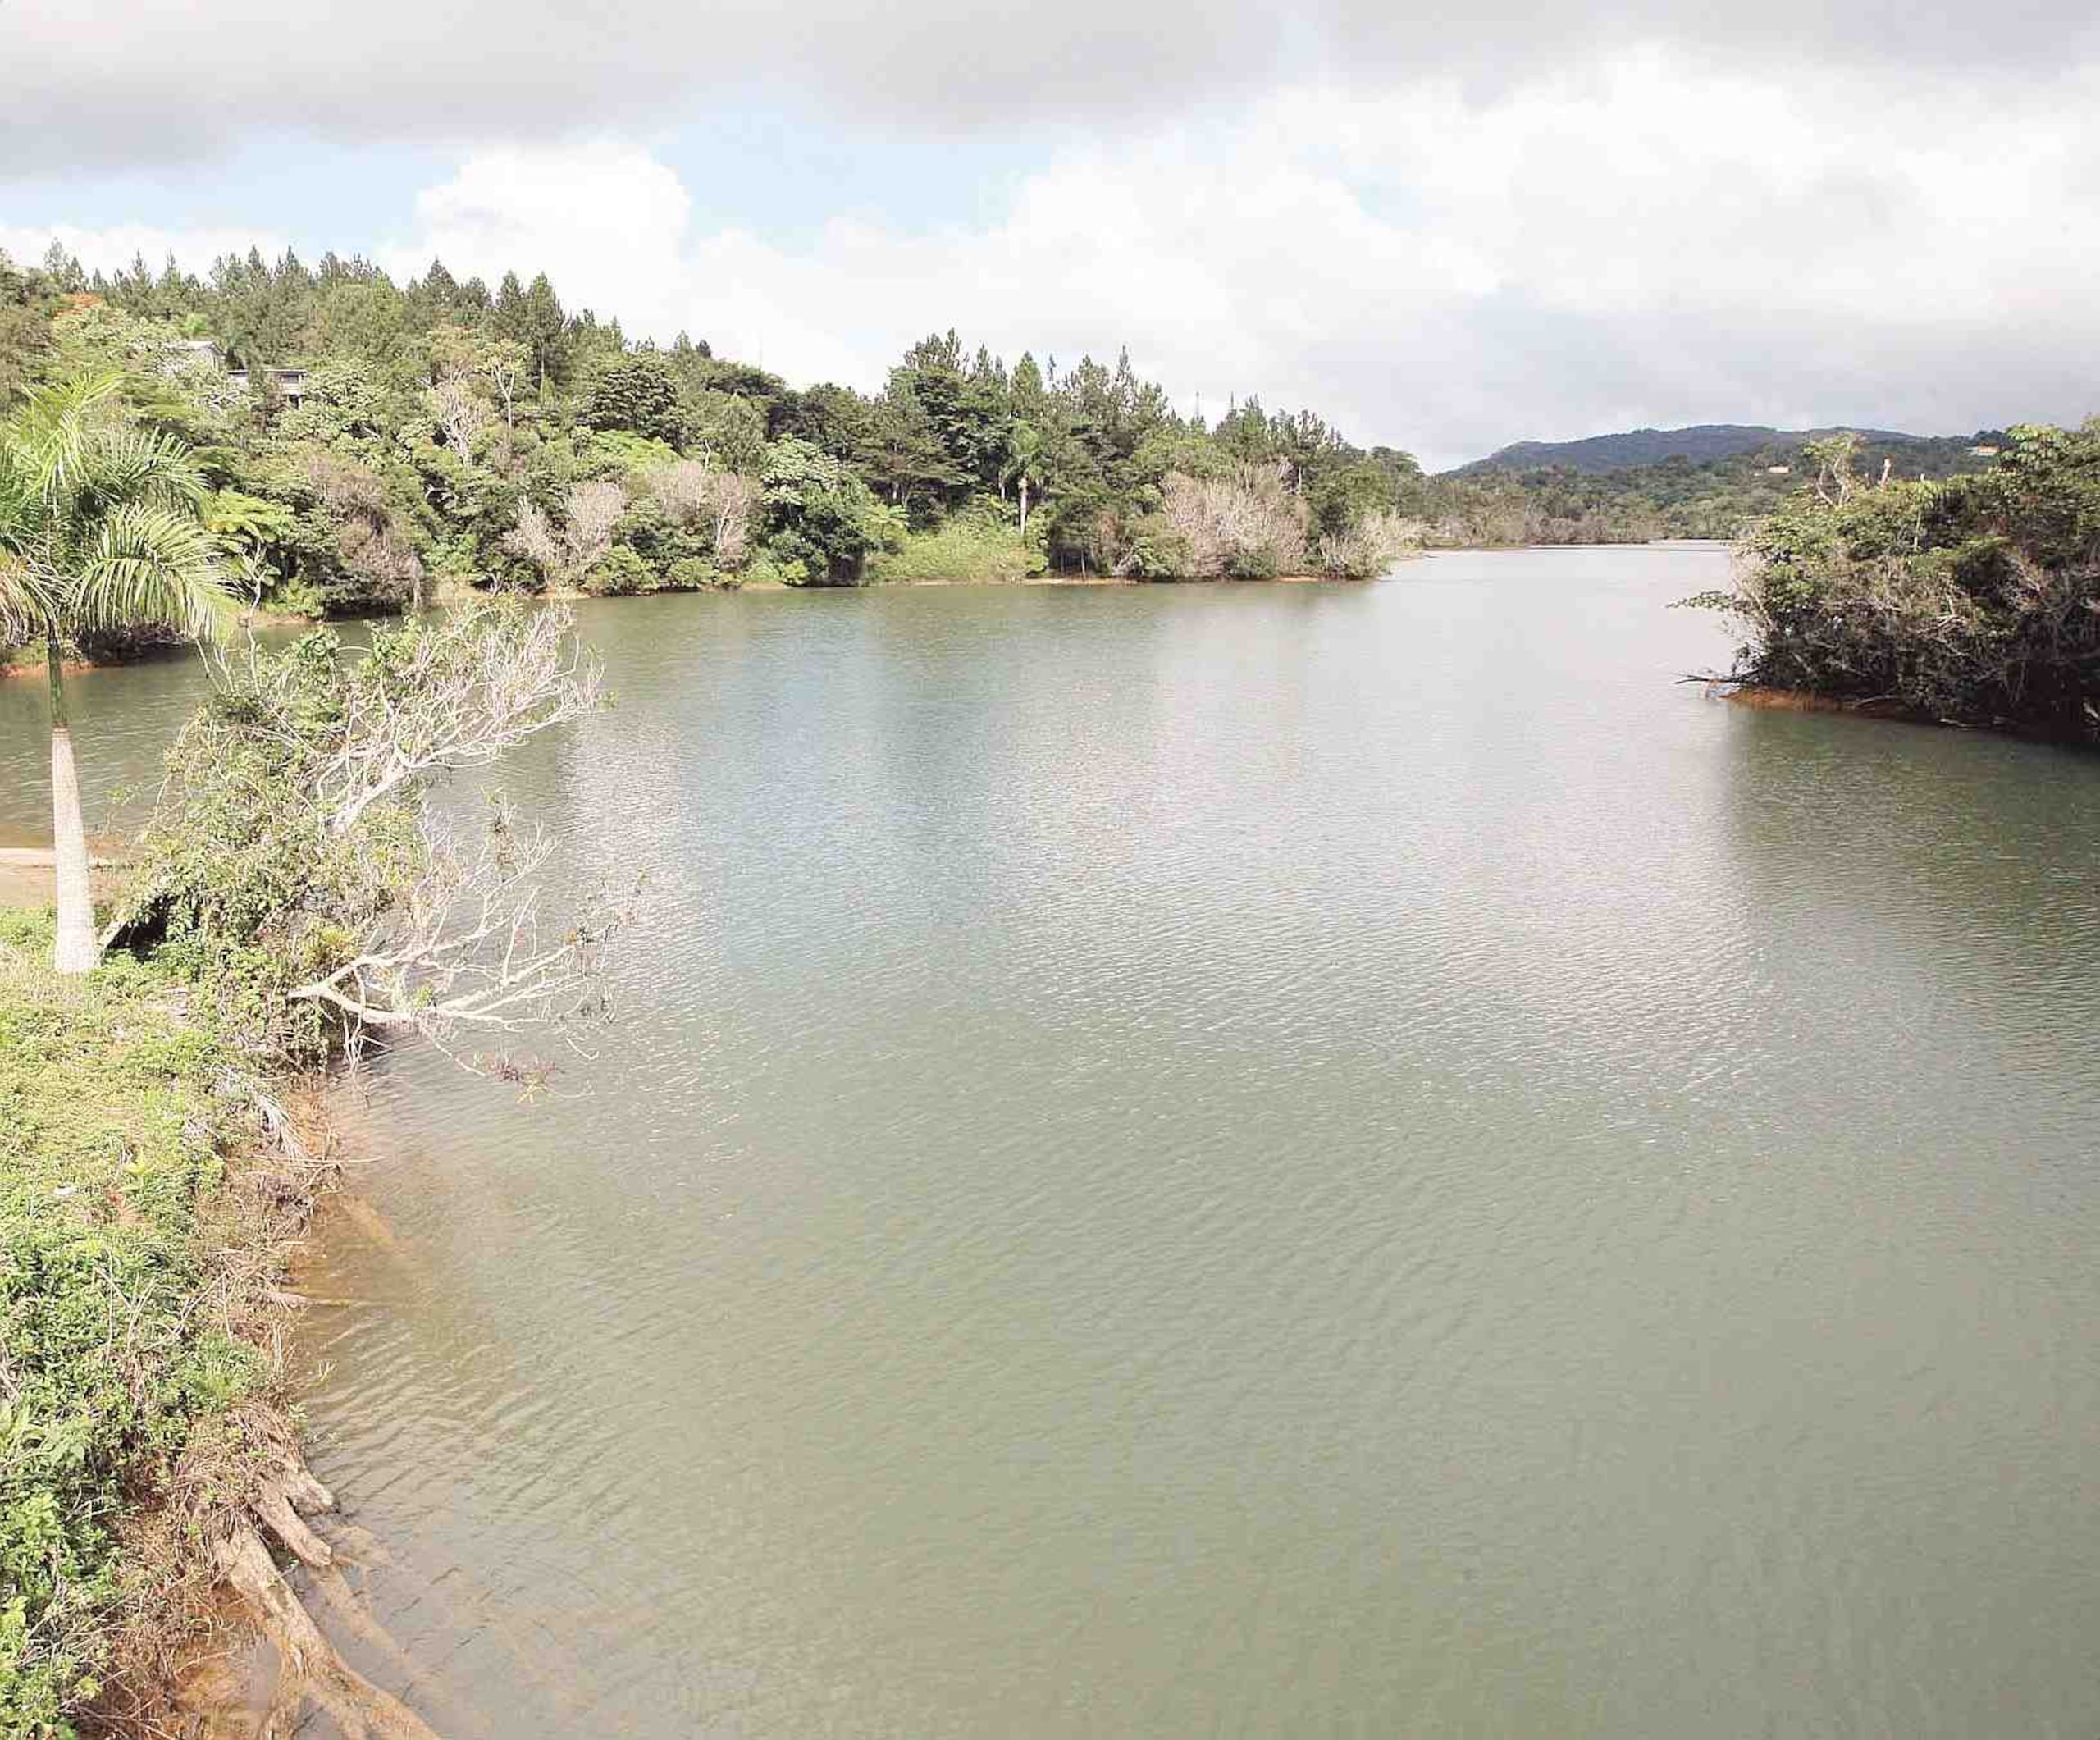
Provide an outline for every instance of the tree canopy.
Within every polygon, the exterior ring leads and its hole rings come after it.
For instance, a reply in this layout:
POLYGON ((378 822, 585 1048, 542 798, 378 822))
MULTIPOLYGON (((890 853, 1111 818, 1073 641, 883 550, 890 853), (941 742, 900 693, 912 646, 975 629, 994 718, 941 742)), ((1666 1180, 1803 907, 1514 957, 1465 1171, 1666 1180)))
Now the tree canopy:
MULTIPOLYGON (((184 440, 197 454, 204 523, 254 603, 315 616, 399 610, 439 584, 502 591, 629 591, 761 580, 833 586, 947 564, 969 574, 1063 569, 1161 578, 1205 571, 1171 523, 1170 494, 1194 482, 1263 493, 1276 479, 1296 531, 1285 545, 1309 561, 1381 513, 1385 536, 1422 507, 1403 487, 1421 473, 1404 454, 1355 449, 1316 413, 1271 413, 1251 398, 1212 428, 1136 372, 1130 358, 1007 361, 950 329, 911 345, 874 394, 826 381, 799 388, 683 333, 668 348, 628 340, 617 321, 565 305, 547 276, 460 280, 439 260, 403 285, 358 257, 226 256, 201 276, 169 263, 90 274, 61 251, 29 268, 0 261, 0 397, 88 370, 121 372, 127 407, 144 432, 184 440), (660 477, 682 465, 708 468, 720 514, 667 514, 660 477), (620 501, 609 527, 572 525, 573 509, 598 513, 620 501)), ((1252 571, 1266 559, 1244 551, 1233 561, 1252 571)))

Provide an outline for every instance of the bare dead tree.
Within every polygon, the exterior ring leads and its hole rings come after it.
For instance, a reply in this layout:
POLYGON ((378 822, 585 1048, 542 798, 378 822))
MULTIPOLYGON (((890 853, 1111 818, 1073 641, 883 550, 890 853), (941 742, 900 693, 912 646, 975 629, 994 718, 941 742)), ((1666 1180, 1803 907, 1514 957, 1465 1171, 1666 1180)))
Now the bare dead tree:
POLYGON ((527 360, 527 353, 523 345, 509 340, 490 340, 484 353, 484 365, 491 383, 502 403, 505 427, 515 427, 514 401, 516 390, 527 360))
POLYGON ((668 517, 682 527, 691 528, 701 523, 710 510, 713 482, 718 469, 704 459, 682 459, 649 469, 641 481, 668 517))
POLYGON ((488 413, 465 377, 454 375, 441 380, 426 392, 431 413, 445 436, 446 445, 465 458, 471 458, 474 440, 489 423, 488 413))
POLYGON ((1425 532, 1422 521, 1404 518, 1392 510, 1380 509, 1366 513, 1355 526, 1347 532, 1322 536, 1316 553, 1322 573, 1342 578, 1366 579, 1377 578, 1398 562, 1420 552, 1425 532))
POLYGON ((1170 473, 1163 484, 1163 510, 1170 526, 1189 550, 1191 577, 1215 576, 1233 571, 1236 561, 1259 554, 1266 555, 1277 573, 1290 573, 1302 564, 1305 555, 1304 509, 1290 491, 1283 467, 1244 463, 1221 477, 1197 478, 1181 473, 1170 473))
POLYGON ((332 835, 347 835, 373 805, 390 797, 408 783, 443 772, 486 766, 523 739, 592 711, 601 701, 602 669, 573 642, 573 615, 564 606, 470 619, 471 635, 448 632, 450 625, 422 634, 386 683, 350 684, 336 745, 308 770, 306 781, 332 835))
POLYGON ((573 485, 564 503, 564 523, 558 528, 530 499, 520 500, 516 527, 505 537, 506 547, 536 567, 550 586, 573 588, 609 551, 618 524, 628 505, 627 492, 616 482, 600 479, 573 485))
POLYGON ((756 479, 734 473, 719 473, 714 482, 712 500, 712 538, 716 563, 724 569, 741 567, 748 553, 751 522, 760 491, 756 479))
MULTIPOLYGON (((368 1033, 414 1034, 458 1057, 465 1037, 486 1034, 499 1044, 529 1030, 548 1030, 573 1046, 578 1027, 605 1011, 598 972, 600 949, 629 913, 601 888, 586 902, 586 916, 557 925, 547 921, 538 877, 556 846, 545 830, 521 825, 500 796, 493 799, 486 826, 477 834, 427 813, 421 820, 421 870, 390 908, 368 928, 350 957, 285 993, 291 1001, 324 1003, 342 1019, 354 1050, 368 1033)), ((545 1073, 483 1053, 463 1060, 523 1080, 545 1073)))
POLYGON ((628 498, 621 486, 607 479, 578 483, 571 487, 567 501, 568 539, 573 566, 579 576, 591 569, 609 552, 619 521, 625 511, 628 498))
POLYGON ((756 480, 701 459, 682 459, 654 468, 645 476, 642 482, 670 518, 687 530, 704 526, 708 531, 714 561, 723 569, 741 567, 748 553, 751 520, 760 493, 756 480))
POLYGON ((564 577, 567 555, 561 536, 543 511, 528 498, 520 500, 515 527, 504 539, 507 548, 534 565, 550 580, 564 577))

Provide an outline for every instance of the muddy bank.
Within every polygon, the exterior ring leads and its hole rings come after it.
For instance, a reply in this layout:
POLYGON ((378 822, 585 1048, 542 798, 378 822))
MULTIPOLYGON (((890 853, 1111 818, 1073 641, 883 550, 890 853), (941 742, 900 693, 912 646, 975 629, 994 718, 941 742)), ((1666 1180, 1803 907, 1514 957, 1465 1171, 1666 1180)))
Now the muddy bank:
MULTIPOLYGON (((345 1550, 331 1495, 307 1469, 294 1423, 285 1349, 302 1299, 290 1279, 318 1201, 340 1176, 335 1143, 313 1082, 262 1070, 215 1030, 188 985, 152 962, 116 952, 83 977, 51 970, 52 922, 38 911, 0 911, 0 1292, 6 1298, 0 1377, 10 1427, 0 1537, 11 1625, 0 1622, 0 1733, 124 1736, 285 1734, 318 1710, 345 1736, 423 1737, 429 1729, 340 1661, 287 1585, 279 1562, 303 1566, 324 1597, 345 1550)), ((48 852, 12 851, 16 874, 48 875, 48 852)))
POLYGON ((1761 710, 1839 713, 1857 716, 1922 724, 1942 723, 1920 710, 1887 698, 1847 699, 1806 691, 1742 684, 1728 688, 1724 697, 1733 704, 1761 710))
POLYGON ((163 1660, 156 1681, 133 1688, 143 1708, 158 1703, 197 1740, 258 1740, 299 1732, 320 1716, 348 1740, 436 1740, 436 1732, 397 1697, 368 1681, 341 1656, 320 1620, 388 1660, 413 1666, 371 1615, 356 1580, 389 1559, 376 1539, 338 1514, 336 1496, 311 1473, 292 1417, 286 1354, 297 1320, 315 1300, 306 1290, 315 1244, 329 1217, 367 1229, 367 1236, 391 1237, 372 1208, 341 1188, 344 1165, 327 1080, 312 1076, 271 1084, 277 1092, 257 1096, 261 1139, 249 1167, 291 1165, 293 1185, 273 1177, 279 1218, 257 1230, 254 1253, 271 1276, 247 1336, 265 1350, 276 1379, 276 1396, 265 1417, 249 1428, 272 1442, 272 1452, 222 1500, 223 1508, 200 1550, 208 1594, 170 1622, 187 1630, 188 1644, 163 1660))
POLYGON ((2090 751, 2097 747, 2093 736, 2043 728, 2016 719, 1970 721, 1942 717, 1888 697, 1846 698, 1801 690, 1747 684, 1728 687, 1725 679, 1707 679, 1710 689, 1724 689, 1724 698, 1734 704, 1760 710, 1838 714, 1873 719, 1975 732, 2090 751))

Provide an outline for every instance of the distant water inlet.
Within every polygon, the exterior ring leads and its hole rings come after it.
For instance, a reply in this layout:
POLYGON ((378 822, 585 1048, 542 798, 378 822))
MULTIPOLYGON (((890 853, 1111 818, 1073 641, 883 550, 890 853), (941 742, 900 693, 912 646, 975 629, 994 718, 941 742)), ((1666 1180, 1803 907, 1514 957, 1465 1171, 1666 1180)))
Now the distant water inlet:
MULTIPOLYGON (((564 836, 566 878, 651 873, 647 930, 614 964, 618 1025, 535 1106, 427 1057, 384 1066, 345 1111, 363 1206, 328 1238, 305 1327, 317 1469, 385 1552, 360 1574, 372 1614, 416 1665, 342 1638, 356 1665, 458 1733, 984 1736, 1113 1734, 2093 1735, 2100 1722, 2100 760, 1967 733, 1718 705, 1674 679, 1728 656, 1712 620, 1665 606, 1722 578, 1719 551, 1664 548, 1437 557, 1376 587, 998 589, 667 598, 584 607, 619 709, 520 757, 504 783, 564 836)), ((163 669, 81 686, 83 758, 157 756, 180 699, 163 669)), ((34 820, 10 783, 0 841, 34 820)))

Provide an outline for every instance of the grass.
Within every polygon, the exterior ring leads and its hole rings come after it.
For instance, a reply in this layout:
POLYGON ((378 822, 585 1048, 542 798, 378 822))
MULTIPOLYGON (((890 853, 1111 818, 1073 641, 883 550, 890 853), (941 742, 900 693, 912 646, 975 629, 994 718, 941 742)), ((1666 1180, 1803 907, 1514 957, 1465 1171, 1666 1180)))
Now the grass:
POLYGON ((901 550, 881 553, 871 560, 868 576, 871 582, 922 582, 935 581, 1018 582, 1042 573, 1047 563, 1035 541, 1024 541, 1013 524, 979 514, 961 514, 931 532, 909 534, 901 550))
POLYGON ((251 1089, 230 1050, 189 1018, 175 983, 154 967, 119 955, 87 980, 61 980, 48 970, 49 920, 0 910, 0 1738, 62 1736, 84 1715, 121 1728, 135 1669, 186 1628, 204 1580, 203 1556, 216 1516, 238 1503, 255 1470, 283 1450, 265 1301, 307 1208, 306 1180, 239 1161, 250 1147, 251 1089))

